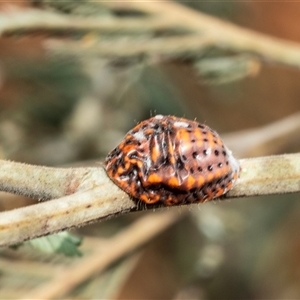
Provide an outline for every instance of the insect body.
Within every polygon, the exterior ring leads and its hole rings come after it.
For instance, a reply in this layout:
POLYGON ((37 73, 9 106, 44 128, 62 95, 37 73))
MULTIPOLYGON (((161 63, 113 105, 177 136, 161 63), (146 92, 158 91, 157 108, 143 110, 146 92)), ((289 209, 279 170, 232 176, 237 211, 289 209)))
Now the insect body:
POLYGON ((221 196, 230 190, 238 177, 240 169, 238 162, 224 144, 217 133, 207 126, 197 122, 178 117, 158 115, 140 123, 126 134, 122 142, 108 154, 105 163, 108 176, 121 188, 131 196, 149 204, 178 205, 186 203, 194 203, 205 202, 221 196))

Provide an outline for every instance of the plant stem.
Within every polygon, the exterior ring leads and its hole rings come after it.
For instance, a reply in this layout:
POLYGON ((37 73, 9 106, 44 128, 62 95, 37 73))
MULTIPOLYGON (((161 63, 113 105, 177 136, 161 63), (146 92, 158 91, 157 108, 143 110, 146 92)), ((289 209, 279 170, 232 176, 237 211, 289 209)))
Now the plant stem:
POLYGON ((30 197, 39 200, 45 200, 57 198, 74 193, 78 189, 84 178, 88 173, 88 169, 84 168, 79 168, 75 169, 69 168, 55 168, 18 163, 4 160, 0 160, 0 190, 3 191, 30 197))
MULTIPOLYGON (((0 246, 16 244, 25 240, 71 228, 81 226, 117 215, 139 210, 152 209, 151 206, 147 207, 139 205, 131 199, 108 178, 103 168, 57 169, 26 165, 10 162, 11 168, 6 165, 6 172, 16 173, 17 169, 22 178, 27 173, 27 182, 31 186, 30 190, 25 184, 19 186, 21 182, 16 176, 11 176, 10 189, 24 195, 28 195, 28 190, 37 196, 45 194, 43 190, 38 190, 48 186, 47 196, 55 192, 66 194, 64 187, 58 179, 60 175, 54 180, 50 177, 43 176, 43 172, 49 174, 64 174, 59 172, 68 170, 73 174, 72 182, 77 182, 74 194, 53 200, 10 211, 0 213, 0 246), (43 178, 41 186, 33 184, 39 180, 38 174, 43 178), (35 168, 32 173, 28 172, 30 167, 35 168), (28 171, 22 172, 22 166, 28 171), (51 182, 47 185, 47 177, 51 182)), ((242 197, 300 192, 300 153, 240 160, 242 171, 239 179, 233 189, 221 199, 226 199, 242 197)), ((2 175, 0 179, 1 186, 6 186, 2 181, 6 177, 2 175)), ((70 184, 65 179, 66 187, 70 184)), ((1 174, 4 172, 0 166, 1 174)))

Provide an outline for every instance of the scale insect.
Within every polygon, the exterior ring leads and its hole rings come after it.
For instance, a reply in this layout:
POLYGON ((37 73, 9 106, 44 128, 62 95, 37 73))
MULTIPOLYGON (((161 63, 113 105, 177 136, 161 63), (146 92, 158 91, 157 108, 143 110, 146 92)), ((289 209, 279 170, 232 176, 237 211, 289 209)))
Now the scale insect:
POLYGON ((178 205, 189 203, 202 203, 219 197, 228 192, 239 177, 240 167, 239 163, 225 145, 217 133, 206 125, 183 118, 172 116, 157 115, 140 123, 127 133, 121 143, 107 155, 105 162, 106 171, 111 180, 132 197, 138 199, 147 204, 159 204, 167 206, 178 205))

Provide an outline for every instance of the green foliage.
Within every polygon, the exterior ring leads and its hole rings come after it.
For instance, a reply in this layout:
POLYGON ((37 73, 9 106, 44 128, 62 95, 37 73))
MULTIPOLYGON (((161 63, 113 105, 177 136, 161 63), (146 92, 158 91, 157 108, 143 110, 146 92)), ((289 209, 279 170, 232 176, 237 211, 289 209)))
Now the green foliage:
POLYGON ((110 14, 109 10, 103 5, 102 5, 100 1, 78 0, 65 1, 57 0, 56 1, 52 0, 35 0, 33 2, 44 7, 45 8, 55 10, 61 13, 76 15, 83 16, 106 15, 110 14))
POLYGON ((67 232, 59 232, 59 233, 47 236, 42 237, 25 242, 24 244, 28 244, 32 248, 44 253, 51 254, 60 253, 66 256, 80 256, 82 255, 78 248, 80 246, 82 239, 78 237, 67 232))
POLYGON ((195 67, 198 73, 201 77, 205 83, 213 85, 226 84, 243 79, 246 77, 255 75, 259 69, 259 63, 252 57, 248 55, 237 55, 233 56, 229 56, 217 57, 201 59, 195 63, 195 67))

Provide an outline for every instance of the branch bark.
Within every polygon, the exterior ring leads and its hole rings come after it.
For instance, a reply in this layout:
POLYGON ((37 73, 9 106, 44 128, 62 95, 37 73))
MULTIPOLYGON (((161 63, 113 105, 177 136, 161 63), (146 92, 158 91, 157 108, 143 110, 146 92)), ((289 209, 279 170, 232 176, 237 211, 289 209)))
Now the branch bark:
POLYGON ((79 168, 75 169, 69 168, 64 169, 62 168, 55 168, 40 166, 35 166, 23 163, 18 163, 10 161, 0 160, 0 190, 29 197, 40 200, 47 200, 61 197, 78 191, 80 184, 83 184, 85 176, 89 173, 89 168, 79 168))
MULTIPOLYGON (((78 169, 63 169, 62 174, 73 174, 73 178, 67 177, 73 182, 80 182, 74 190, 74 194, 65 197, 65 189, 61 187, 61 182, 52 180, 48 188, 47 195, 57 195, 57 190, 61 191, 61 198, 14 210, 0 213, 0 246, 12 245, 33 238, 84 225, 134 211, 147 209, 147 207, 139 205, 113 183, 107 176, 105 170, 101 167, 96 168, 78 169), (82 170, 85 175, 82 178, 82 170), (54 185, 58 184, 59 189, 54 185)), ((240 160, 242 170, 240 178, 234 187, 223 199, 298 192, 300 191, 300 153, 240 160)), ((43 187, 47 185, 47 181, 43 184, 24 188, 24 194, 36 195, 39 199, 39 194, 44 195, 43 187)), ((51 178, 51 173, 56 174, 62 169, 48 168, 37 166, 30 166, 30 168, 36 168, 40 174, 47 173, 51 178)), ((21 176, 29 173, 26 169, 22 175, 22 166, 29 166, 22 164, 6 162, 11 165, 11 169, 17 168, 21 176)), ((10 192, 11 186, 20 184, 20 180, 16 177, 10 183, 10 192)), ((5 174, 0 171, 0 183, 6 180, 5 174)), ((28 174, 29 180, 37 181, 37 174, 31 178, 28 174)), ((23 194, 22 190, 18 189, 18 194, 23 194)), ((67 186, 69 181, 65 181, 67 186)))

